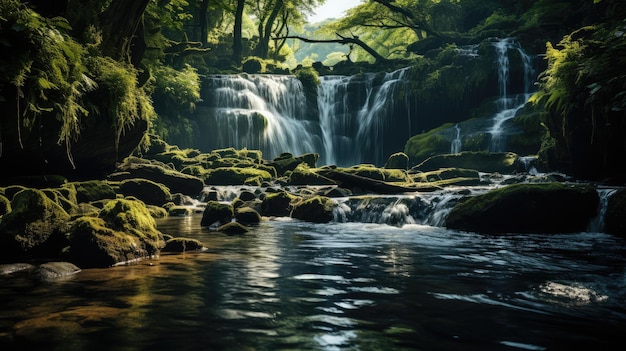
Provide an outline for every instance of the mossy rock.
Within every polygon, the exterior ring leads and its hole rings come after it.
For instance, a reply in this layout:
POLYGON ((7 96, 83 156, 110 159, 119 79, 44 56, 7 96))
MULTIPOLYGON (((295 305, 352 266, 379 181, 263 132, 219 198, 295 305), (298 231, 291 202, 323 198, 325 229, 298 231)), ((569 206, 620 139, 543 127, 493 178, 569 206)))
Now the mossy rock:
POLYGON ((605 217, 606 232, 615 235, 626 236, 626 189, 620 189, 610 196, 607 206, 607 209, 605 217))
POLYGON ((367 178, 380 181, 389 182, 394 182, 411 183, 412 180, 405 170, 399 169, 389 169, 379 168, 373 165, 365 164, 363 165, 358 165, 348 168, 338 168, 337 170, 345 173, 367 178))
POLYGON ((101 268, 110 267, 116 264, 135 260, 147 257, 150 255, 140 237, 129 234, 122 230, 116 230, 108 227, 105 219, 94 217, 81 217, 73 222, 69 234, 70 245, 65 257, 83 268, 101 268))
POLYGON ((517 154, 509 152, 503 153, 477 152, 462 152, 457 154, 449 154, 433 156, 413 168, 415 170, 426 172, 437 170, 443 168, 454 168, 473 169, 482 172, 509 174, 515 173, 524 167, 520 162, 517 154))
POLYGON ((307 199, 296 204, 292 212, 292 217, 308 222, 321 223, 327 223, 333 221, 333 211, 336 206, 336 203, 328 197, 318 196, 314 196, 314 197, 307 199))
POLYGON ((76 199, 77 203, 88 203, 94 201, 105 199, 116 199, 116 193, 112 186, 106 181, 102 181, 94 180, 95 181, 75 182, 71 183, 65 186, 69 188, 74 187, 76 194, 76 199))
POLYGON ((413 165, 418 164, 435 155, 450 153, 450 138, 445 135, 449 129, 453 127, 453 123, 448 123, 424 133, 416 135, 410 138, 405 145, 404 152, 409 158, 409 164, 413 165))
POLYGON ((21 256, 25 254, 34 255, 53 256, 58 254, 60 249, 66 245, 65 234, 70 216, 62 207, 52 200, 41 190, 27 188, 15 194, 10 204, 11 211, 5 214, 0 222, 0 249, 4 257, 13 256, 21 256))
POLYGON ((161 184, 145 179, 128 179, 120 182, 118 191, 125 196, 132 196, 150 205, 155 205, 160 206, 172 200, 172 196, 168 188, 161 184))
POLYGON ((409 157, 403 152, 399 152, 391 155, 389 157, 384 166, 384 168, 389 169, 397 169, 406 170, 408 169, 409 161, 409 157))
POLYGON ((478 171, 472 169, 454 168, 442 168, 434 171, 424 172, 413 175, 413 180, 417 182, 437 182, 443 180, 448 180, 458 178, 462 178, 479 179, 480 175, 478 171))
POLYGON ((295 185, 335 185, 338 184, 334 181, 317 173, 315 169, 310 168, 304 164, 299 164, 289 175, 289 183, 295 185))
POLYGON ((284 191, 279 191, 279 192, 267 194, 263 201, 261 205, 262 214, 265 216, 274 216, 283 217, 290 216, 292 208, 292 203, 300 200, 300 197, 290 194, 284 191))
POLYGON ((260 214, 254 209, 250 207, 246 206, 241 206, 235 209, 235 218, 237 222, 248 225, 253 224, 257 224, 261 222, 262 218, 260 214))
POLYGON ((181 193, 186 195, 195 196, 201 193, 204 187, 204 183, 202 179, 160 165, 131 162, 126 162, 119 166, 116 173, 111 174, 108 179, 114 181, 120 181, 128 179, 146 179, 162 185, 168 188, 171 193, 181 193))
MULTIPOLYGON (((62 207, 67 213, 71 213, 75 209, 77 205, 74 191, 73 197, 71 196, 69 197, 73 198, 73 201, 69 199, 64 194, 68 193, 67 191, 63 191, 59 188, 54 189, 41 189, 50 199, 62 207)), ((64 190, 69 190, 68 188, 64 190)))
POLYGON ((12 200, 14 196, 14 195, 23 190, 28 189, 27 187, 19 185, 12 185, 4 188, 4 195, 10 200, 12 200))
POLYGON ((446 220, 446 227, 458 230, 495 234, 518 233, 568 233, 585 231, 590 220, 596 215, 599 202, 599 196, 593 187, 586 185, 573 185, 558 183, 546 183, 542 184, 516 184, 493 190, 487 193, 469 198, 457 204, 451 211, 446 220))
POLYGON ((211 170, 207 175, 204 182, 209 185, 244 185, 248 180, 252 181, 252 179, 258 177, 263 180, 271 180, 272 178, 269 172, 254 168, 248 168, 224 167, 211 170))
POLYGON ((203 214, 201 221, 201 226, 210 226, 217 221, 221 225, 231 222, 234 217, 234 209, 232 205, 226 204, 221 203, 217 201, 208 201, 204 209, 203 214))
POLYGON ((176 252, 180 253, 188 251, 195 251, 203 249, 203 244, 199 241, 195 239, 185 238, 173 238, 166 241, 165 246, 161 251, 164 252, 176 252))
POLYGON ((217 231, 225 234, 232 235, 240 235, 249 232, 249 229, 245 226, 239 223, 235 222, 231 222, 223 225, 217 228, 217 231))
POLYGON ((169 216, 179 217, 183 216, 189 216, 192 214, 192 210, 189 207, 181 206, 174 205, 174 206, 169 207, 167 211, 169 216))
POLYGON ((140 239, 142 243, 142 248, 150 254, 156 253, 164 244, 161 232, 157 228, 155 220, 149 210, 143 202, 135 200, 125 199, 117 199, 106 202, 98 217, 105 221, 107 227, 117 231, 122 231, 140 239))

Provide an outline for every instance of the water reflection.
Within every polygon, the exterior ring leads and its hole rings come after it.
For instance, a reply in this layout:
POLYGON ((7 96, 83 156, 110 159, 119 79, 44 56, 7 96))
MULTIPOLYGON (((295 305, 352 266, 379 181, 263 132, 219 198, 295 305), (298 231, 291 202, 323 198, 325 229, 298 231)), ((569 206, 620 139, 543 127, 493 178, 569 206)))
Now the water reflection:
POLYGON ((0 289, 0 347, 5 350, 29 347, 64 350, 169 350, 173 349, 248 350, 296 349, 301 350, 439 350, 566 349, 574 347, 602 348, 621 335, 626 324, 626 244, 621 240, 604 234, 584 233, 561 236, 530 236, 489 237, 420 225, 398 227, 373 224, 341 223, 317 225, 290 220, 264 222, 244 236, 227 236, 199 227, 200 216, 162 219, 158 227, 166 233, 199 239, 208 248, 204 251, 165 255, 130 266, 85 270, 71 280, 48 284, 36 284, 25 278, 3 279, 0 289))

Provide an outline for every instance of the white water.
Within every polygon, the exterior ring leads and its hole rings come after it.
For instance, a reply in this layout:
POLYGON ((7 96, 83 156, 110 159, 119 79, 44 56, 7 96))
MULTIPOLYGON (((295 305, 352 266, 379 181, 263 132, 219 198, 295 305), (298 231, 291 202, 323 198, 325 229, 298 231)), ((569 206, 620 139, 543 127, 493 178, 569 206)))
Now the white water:
POLYGON ((455 137, 453 140, 451 144, 451 154, 455 154, 460 153, 462 148, 461 131, 459 124, 457 123, 454 128, 455 130, 455 137))
POLYGON ((504 127, 505 122, 515 117, 516 113, 524 106, 532 94, 531 91, 534 80, 534 71, 532 65, 532 58, 522 49, 520 45, 511 38, 498 39, 494 44, 497 55, 497 61, 499 92, 499 97, 497 101, 498 111, 493 117, 493 123, 489 131, 491 135, 491 141, 489 150, 493 152, 501 152, 505 151, 506 131, 504 127), (508 90, 510 75, 510 66, 509 51, 514 50, 518 52, 522 60, 524 72, 524 92, 520 95, 509 95, 508 90))
POLYGON ((310 132, 313 128, 312 122, 306 120, 305 108, 306 102, 302 85, 299 80, 291 76, 271 75, 243 75, 214 76, 209 78, 209 84, 211 88, 211 104, 214 108, 213 115, 216 133, 212 135, 215 148, 227 147, 259 149, 268 157, 273 158, 284 152, 299 154, 310 152, 319 148, 321 143, 316 135, 310 132))

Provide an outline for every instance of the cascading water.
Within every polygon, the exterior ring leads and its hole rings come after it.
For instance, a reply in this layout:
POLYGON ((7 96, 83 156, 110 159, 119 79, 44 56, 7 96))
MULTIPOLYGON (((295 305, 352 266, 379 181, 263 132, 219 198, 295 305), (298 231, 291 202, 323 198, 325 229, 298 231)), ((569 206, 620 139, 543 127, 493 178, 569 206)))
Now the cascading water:
POLYGON ((497 56, 498 73, 499 95, 497 102, 498 111, 493 117, 493 123, 488 132, 492 135, 489 150, 493 152, 501 152, 506 150, 504 145, 506 133, 504 126, 505 122, 515 117, 516 113, 524 106, 532 94, 532 85, 534 81, 534 70, 532 66, 532 58, 523 50, 519 44, 511 38, 498 39, 494 44, 497 56), (516 50, 519 54, 522 62, 524 73, 524 90, 522 94, 510 95, 508 90, 510 75, 510 67, 509 50, 516 50))
POLYGON ((209 149, 228 147, 258 149, 269 157, 275 157, 284 151, 299 154, 320 150, 322 143, 314 132, 317 122, 306 120, 305 107, 306 101, 301 82, 293 76, 271 75, 228 75, 212 76, 207 79, 205 98, 211 111, 206 114, 208 129, 214 132, 202 137, 210 141, 209 149))
MULTIPOLYGON (((385 148, 389 146, 389 127, 399 103, 408 103, 398 98, 398 91, 407 81, 409 67, 384 74, 380 85, 375 84, 378 78, 377 74, 367 74, 363 76, 325 76, 320 78, 321 82, 318 89, 318 106, 321 131, 325 146, 325 155, 324 159, 327 164, 350 165, 366 162, 382 165, 389 154, 385 148)), ((407 123, 398 129, 406 131, 405 140, 411 136, 411 117, 406 107, 406 120, 400 123, 407 123)))
POLYGON ((452 154, 456 154, 461 152, 462 145, 461 134, 461 130, 459 124, 457 123, 454 128, 455 130, 455 137, 453 140, 451 144, 451 149, 450 153, 452 154))

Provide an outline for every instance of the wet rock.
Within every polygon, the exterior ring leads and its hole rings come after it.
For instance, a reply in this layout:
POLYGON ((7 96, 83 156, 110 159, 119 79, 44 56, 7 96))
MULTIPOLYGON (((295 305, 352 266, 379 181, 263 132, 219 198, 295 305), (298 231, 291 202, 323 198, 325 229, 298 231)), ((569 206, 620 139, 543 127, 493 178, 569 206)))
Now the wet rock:
POLYGON ((450 229, 495 234, 518 233, 568 233, 585 231, 590 220, 596 215, 599 202, 599 196, 593 187, 586 185, 573 185, 557 183, 546 183, 544 184, 516 184, 493 190, 485 194, 471 197, 455 206, 446 219, 446 227, 450 229))
POLYGON ((232 222, 225 224, 217 228, 217 231, 225 234, 232 235, 240 235, 249 232, 249 229, 245 226, 239 223, 235 222, 232 222))
POLYGON ((206 204, 201 221, 201 226, 210 226, 216 222, 217 222, 221 225, 231 222, 234 216, 234 210, 232 205, 226 204, 221 203, 216 201, 210 201, 206 204))
POLYGON ((39 280, 47 282, 70 277, 80 272, 82 270, 74 264, 67 262, 49 262, 40 265, 35 269, 34 274, 39 280))
POLYGON ((328 197, 316 196, 300 202, 295 205, 291 217, 310 222, 319 223, 327 223, 333 220, 333 209, 338 205, 328 197))
POLYGON ((182 252, 200 250, 204 248, 201 242, 195 239, 185 238, 173 238, 166 241, 165 247, 160 251, 165 252, 177 252, 181 253, 182 252))
POLYGON ((623 236, 626 236, 626 189, 617 190, 609 199, 605 219, 606 232, 612 234, 623 236))
POLYGON ((246 206, 241 206, 243 207, 238 207, 235 211, 235 218, 239 223, 251 225, 249 224, 258 224, 262 219, 261 215, 254 209, 246 206))
POLYGON ((145 179, 128 179, 120 182, 119 187, 119 192, 126 196, 132 196, 137 198, 147 204, 161 206, 172 200, 172 196, 168 188, 155 182, 145 179))

